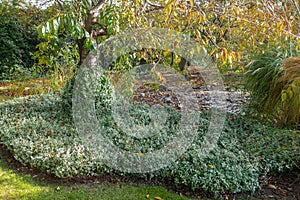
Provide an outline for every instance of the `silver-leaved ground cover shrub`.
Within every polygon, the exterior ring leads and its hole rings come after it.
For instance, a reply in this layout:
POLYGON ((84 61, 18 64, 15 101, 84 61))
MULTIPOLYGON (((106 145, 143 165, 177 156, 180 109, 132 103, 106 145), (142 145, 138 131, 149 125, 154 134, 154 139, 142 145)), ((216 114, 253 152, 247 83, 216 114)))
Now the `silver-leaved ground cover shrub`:
MULTIPOLYGON (((294 163, 299 161, 299 147, 291 148, 292 132, 288 130, 281 130, 268 126, 260 124, 252 120, 233 115, 229 115, 217 146, 207 157, 199 157, 196 150, 199 148, 209 124, 207 119, 210 113, 203 113, 198 130, 195 130, 196 136, 189 149, 172 164, 158 171, 151 172, 150 176, 158 178, 166 178, 174 180, 176 184, 183 184, 195 189, 200 187, 216 193, 227 191, 235 192, 246 191, 254 191, 260 187, 259 178, 270 172, 281 171, 293 167, 294 163)), ((16 159, 26 165, 37 168, 60 177, 86 177, 96 175, 100 175, 105 171, 119 172, 110 169, 100 160, 96 159, 82 143, 73 123, 71 115, 64 115, 62 108, 65 103, 59 95, 42 95, 15 99, 0 105, 0 140, 14 155, 16 159)), ((103 115, 98 115, 100 124, 107 127, 104 135, 120 147, 128 151, 137 152, 146 152, 158 149, 167 144, 177 126, 176 122, 180 116, 179 112, 169 107, 165 107, 168 116, 166 129, 152 138, 142 138, 137 139, 129 136, 117 127, 109 110, 103 115)), ((147 110, 145 105, 141 104, 129 112, 133 115, 140 116, 141 123, 148 123, 147 110)), ((103 110, 103 104, 97 104, 97 110, 103 110)), ((146 177, 144 174, 134 174, 134 176, 146 177)), ((106 95, 111 94, 106 91, 106 95)))

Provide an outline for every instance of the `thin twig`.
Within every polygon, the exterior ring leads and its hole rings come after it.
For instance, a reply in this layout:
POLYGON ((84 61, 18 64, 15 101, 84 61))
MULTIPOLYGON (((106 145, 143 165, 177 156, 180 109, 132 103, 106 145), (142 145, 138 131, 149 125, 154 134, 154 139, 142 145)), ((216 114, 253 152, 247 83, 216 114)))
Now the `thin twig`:
POLYGON ((166 6, 164 5, 159 4, 155 3, 154 3, 148 0, 146 0, 146 3, 153 7, 159 8, 163 8, 166 6))

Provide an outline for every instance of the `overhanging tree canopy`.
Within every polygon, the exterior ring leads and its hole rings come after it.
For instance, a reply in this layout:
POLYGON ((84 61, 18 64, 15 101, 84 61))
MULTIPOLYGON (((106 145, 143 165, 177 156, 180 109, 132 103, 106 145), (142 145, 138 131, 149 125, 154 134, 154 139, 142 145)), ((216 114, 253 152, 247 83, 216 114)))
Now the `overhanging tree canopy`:
POLYGON ((247 60, 247 53, 254 51, 261 51, 267 45, 276 45, 291 49, 299 49, 300 39, 298 23, 300 23, 299 17, 300 13, 298 2, 292 0, 283 2, 281 1, 244 1, 240 0, 234 1, 213 1, 173 0, 159 1, 141 0, 133 1, 117 0, 113 1, 105 0, 84 0, 80 1, 74 0, 55 0, 55 6, 59 10, 57 15, 41 24, 39 27, 39 36, 46 38, 52 35, 57 35, 62 32, 70 34, 77 40, 79 51, 81 64, 88 52, 92 49, 96 48, 97 44, 106 38, 128 28, 151 27, 157 27, 166 28, 178 31, 188 35, 198 41, 200 45, 205 46, 209 52, 218 62, 220 69, 227 70, 235 68, 242 69, 247 60))

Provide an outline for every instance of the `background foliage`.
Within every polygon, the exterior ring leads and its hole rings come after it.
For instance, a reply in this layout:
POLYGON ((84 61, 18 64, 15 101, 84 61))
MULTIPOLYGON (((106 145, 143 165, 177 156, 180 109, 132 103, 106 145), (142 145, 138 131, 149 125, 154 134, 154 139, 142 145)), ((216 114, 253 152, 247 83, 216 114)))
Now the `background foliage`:
POLYGON ((38 16, 39 10, 33 7, 25 8, 18 7, 17 5, 13 6, 8 4, 8 2, 2 2, 0 5, 0 50, 2 56, 0 62, 0 79, 10 79, 14 75, 19 76, 28 70, 32 67, 34 61, 31 57, 31 53, 35 52, 35 46, 40 42, 37 38, 37 32, 35 27, 39 22, 38 16))

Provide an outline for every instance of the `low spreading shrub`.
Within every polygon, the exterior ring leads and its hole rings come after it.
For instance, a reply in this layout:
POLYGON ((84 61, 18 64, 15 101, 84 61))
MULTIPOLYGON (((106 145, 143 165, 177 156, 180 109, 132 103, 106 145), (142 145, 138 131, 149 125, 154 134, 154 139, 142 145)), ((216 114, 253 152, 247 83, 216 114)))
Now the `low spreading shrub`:
MULTIPOLYGON (((201 143, 210 123, 206 120, 209 115, 203 113, 199 129, 195 131, 196 135, 188 150, 173 163, 169 166, 157 171, 149 173, 151 177, 172 179, 177 184, 188 186, 192 189, 201 188, 215 193, 229 191, 233 192, 248 191, 254 191, 260 187, 259 179, 268 173, 280 171, 291 168, 299 159, 299 147, 293 145, 294 136, 291 131, 278 129, 232 115, 228 117, 217 147, 204 157, 199 156, 197 149, 201 148, 201 143)), ((86 177, 94 175, 100 175, 105 171, 112 171, 120 173, 106 166, 94 157, 91 151, 83 144, 73 123, 71 115, 62 115, 61 110, 63 102, 59 96, 51 95, 44 95, 15 99, 0 105, 0 140, 7 148, 13 152, 15 158, 26 165, 37 168, 60 177, 86 177)), ((174 109, 166 107, 168 115, 166 134, 156 135, 152 138, 138 139, 130 137, 116 126, 110 112, 98 116, 100 124, 105 125, 107 131, 103 134, 121 148, 132 152, 157 149, 161 148, 163 144, 171 138, 180 113, 174 109), (138 145, 129 145, 131 142, 138 145)), ((147 106, 140 104, 132 111, 132 115, 140 116, 146 124, 148 119, 147 106)), ((135 174, 135 176, 145 177, 145 174, 135 174)), ((103 105, 99 105, 97 109, 101 109, 103 105)))

